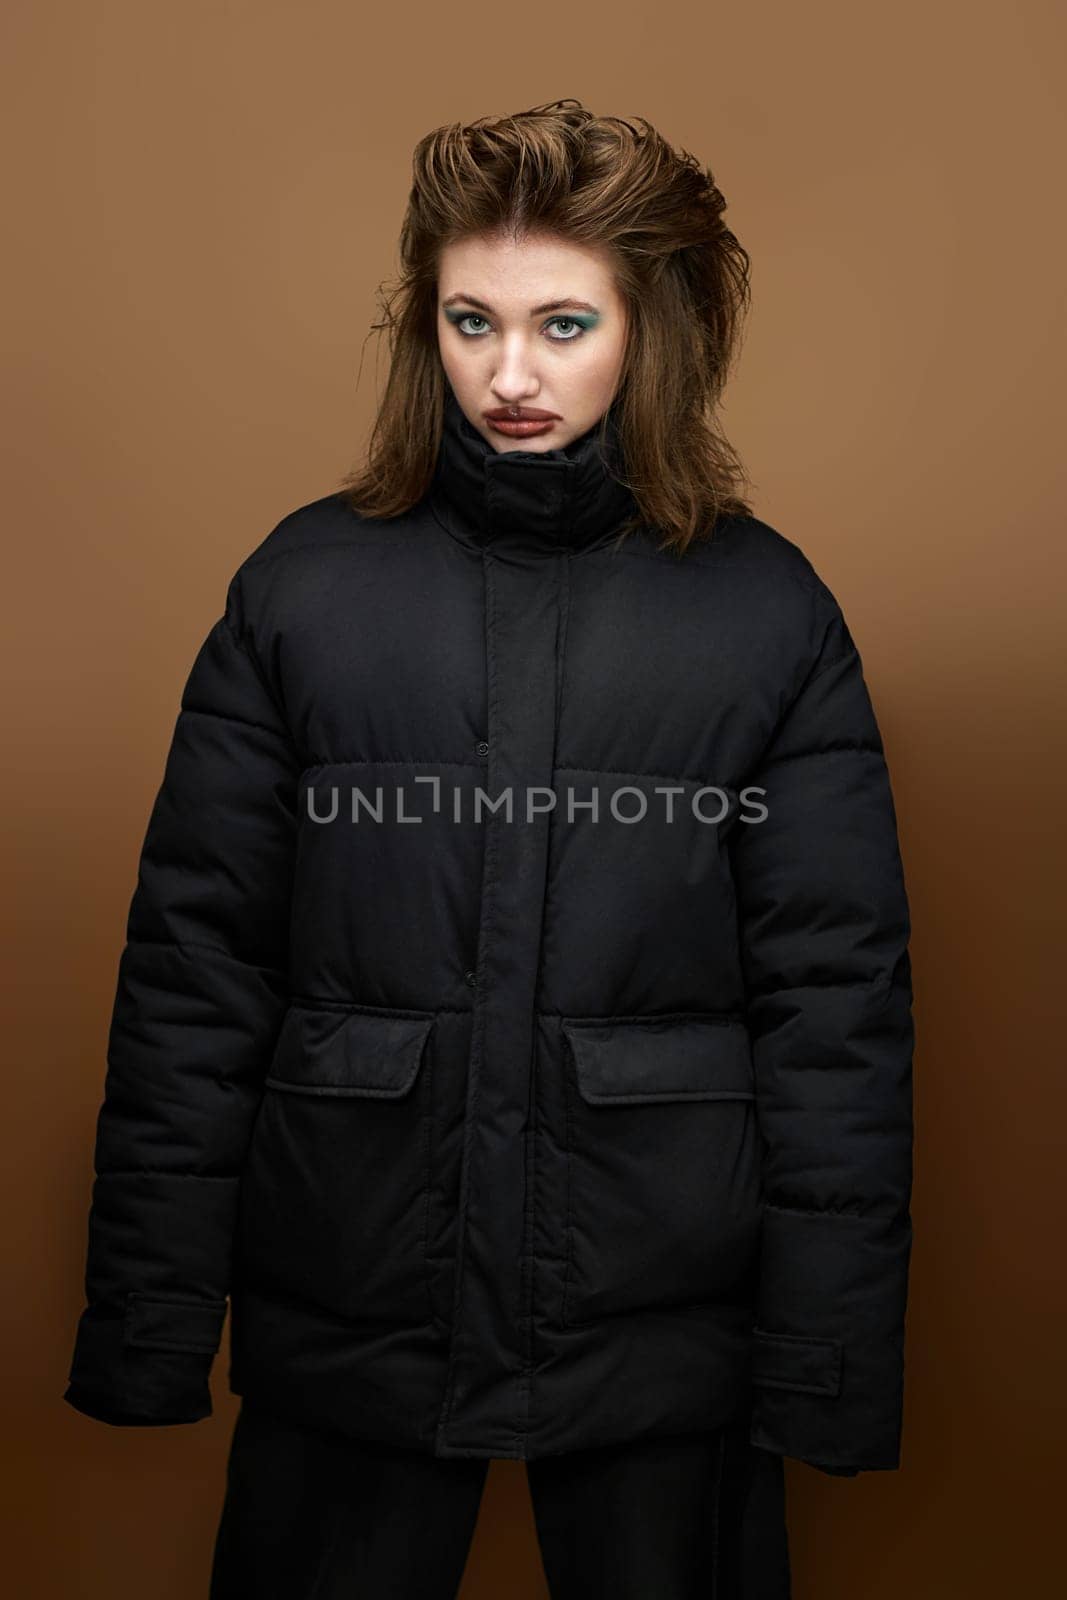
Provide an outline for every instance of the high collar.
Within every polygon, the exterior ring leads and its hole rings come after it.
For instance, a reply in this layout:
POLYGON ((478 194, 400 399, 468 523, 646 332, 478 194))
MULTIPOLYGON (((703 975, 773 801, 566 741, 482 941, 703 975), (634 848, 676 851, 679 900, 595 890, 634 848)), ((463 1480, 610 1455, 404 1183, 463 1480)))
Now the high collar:
POLYGON ((479 548, 525 556, 577 553, 610 539, 637 510, 632 492, 615 477, 610 463, 623 460, 614 410, 608 412, 603 454, 599 442, 600 422, 564 447, 538 452, 517 449, 498 453, 467 420, 451 388, 446 384, 442 437, 430 494, 452 535, 479 548))

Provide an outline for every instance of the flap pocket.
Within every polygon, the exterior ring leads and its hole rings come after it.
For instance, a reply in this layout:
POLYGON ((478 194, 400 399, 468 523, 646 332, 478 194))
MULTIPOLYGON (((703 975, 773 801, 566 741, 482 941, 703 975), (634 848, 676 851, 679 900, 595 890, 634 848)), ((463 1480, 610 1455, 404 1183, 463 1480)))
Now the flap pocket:
POLYGON ((755 1099, 755 1087, 749 1030, 741 1018, 696 1016, 589 1020, 561 1018, 561 1026, 574 1054, 579 1092, 587 1103, 618 1105, 692 1100, 755 1099))
POLYGON ((342 1097, 401 1098, 412 1089, 422 1062, 426 1041, 435 1021, 433 1012, 359 1010, 321 1006, 292 1005, 286 1014, 265 1083, 268 1087, 311 1095, 342 1097))

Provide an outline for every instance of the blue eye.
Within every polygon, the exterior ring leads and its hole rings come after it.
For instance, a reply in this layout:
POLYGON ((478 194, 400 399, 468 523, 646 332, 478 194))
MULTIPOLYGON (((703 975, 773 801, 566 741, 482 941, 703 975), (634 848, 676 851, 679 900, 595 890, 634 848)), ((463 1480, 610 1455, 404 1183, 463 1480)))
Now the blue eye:
POLYGON ((453 320, 456 327, 468 337, 480 337, 480 334, 472 334, 467 330, 463 328, 462 323, 470 321, 483 322, 486 320, 477 313, 470 313, 453 320))
POLYGON ((547 326, 563 324, 569 324, 574 329, 573 333, 554 336, 556 342, 567 342, 580 337, 585 330, 585 326, 576 317, 561 315, 551 319, 547 326))

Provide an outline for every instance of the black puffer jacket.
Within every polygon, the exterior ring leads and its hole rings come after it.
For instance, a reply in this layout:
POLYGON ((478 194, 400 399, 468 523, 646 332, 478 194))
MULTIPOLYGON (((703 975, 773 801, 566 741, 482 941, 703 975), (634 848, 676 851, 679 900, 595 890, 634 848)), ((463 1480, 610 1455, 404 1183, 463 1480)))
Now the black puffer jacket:
POLYGON ((707 1428, 751 1410, 752 1443, 832 1470, 899 1466, 905 1306, 910 1244, 912 1028, 908 913, 884 751, 855 645, 835 599, 797 546, 757 518, 732 517, 683 557, 659 552, 652 534, 613 537, 632 506, 588 434, 565 451, 494 453, 449 397, 436 483, 412 514, 387 522, 363 519, 332 495, 289 514, 242 564, 192 669, 146 837, 119 970, 90 1216, 87 1291, 65 1400, 110 1423, 183 1423, 210 1413, 208 1374, 231 1303, 230 1387, 297 1418, 447 1456, 529 1458, 623 1439, 707 1428))

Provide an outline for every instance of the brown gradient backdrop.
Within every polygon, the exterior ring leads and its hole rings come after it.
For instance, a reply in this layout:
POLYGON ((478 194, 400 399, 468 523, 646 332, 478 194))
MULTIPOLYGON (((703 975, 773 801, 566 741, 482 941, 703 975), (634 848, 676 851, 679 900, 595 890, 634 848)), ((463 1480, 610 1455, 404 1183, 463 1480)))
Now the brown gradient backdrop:
MULTIPOLYGON (((754 309, 725 421, 754 478, 756 510, 805 549, 842 602, 864 657, 891 764, 915 926, 917 1158, 903 1470, 834 1481, 792 1461, 787 1468, 796 1600, 966 1600, 1043 1593, 1061 1563, 1063 1225, 1055 1226, 1065 1118, 1059 880, 1064 698, 1056 581, 1063 578, 1062 134, 1064 29, 1053 4, 764 4, 625 12, 601 3, 506 11, 233 1, 49 0, 6 15, 6 489, 9 911, 3 1227, 9 1244, 3 1346, 5 1509, 14 1515, 0 1570, 17 1598, 196 1600, 205 1590, 235 1400, 225 1388, 226 1343, 214 1371, 215 1416, 196 1427, 117 1431, 61 1404, 81 1292, 94 1122, 103 1083, 107 1024, 138 852, 188 670, 238 563, 286 511, 331 490, 358 454, 375 397, 374 339, 355 383, 378 282, 391 274, 414 142, 432 126, 574 94, 596 111, 643 115, 712 166, 754 265, 754 309)), ((494 1463, 462 1595, 527 1600, 545 1594, 521 1463, 494 1463)))

